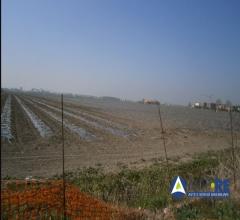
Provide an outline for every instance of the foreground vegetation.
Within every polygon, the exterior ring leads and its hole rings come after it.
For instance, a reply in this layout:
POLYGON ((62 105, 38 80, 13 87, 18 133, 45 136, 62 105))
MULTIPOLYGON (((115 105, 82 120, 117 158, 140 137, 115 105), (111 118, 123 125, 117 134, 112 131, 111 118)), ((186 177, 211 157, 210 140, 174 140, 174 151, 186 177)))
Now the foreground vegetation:
MULTIPOLYGON (((105 201, 112 203, 121 207, 129 207, 139 211, 134 211, 134 216, 130 215, 132 217, 124 219, 145 219, 149 216, 147 219, 178 219, 182 220, 189 219, 209 219, 240 220, 240 194, 239 190, 240 184, 240 150, 235 148, 234 157, 231 149, 218 152, 210 152, 195 156, 191 161, 185 162, 180 162, 176 159, 169 161, 169 165, 167 168, 165 162, 159 160, 150 166, 142 169, 130 169, 126 167, 122 167, 120 172, 114 173, 105 173, 103 169, 100 165, 96 168, 88 168, 80 169, 76 172, 70 172, 65 175, 68 182, 79 188, 81 192, 86 192, 105 201), (230 198, 224 199, 192 199, 186 198, 179 201, 173 200, 170 194, 170 182, 172 178, 179 175, 187 181, 188 186, 188 190, 205 191, 210 191, 210 184, 216 177, 222 179, 226 178, 230 179, 230 198), (234 189, 233 175, 235 171, 236 185, 234 189), (142 218, 136 218, 136 216, 142 216, 142 218), (137 212, 141 212, 139 215, 137 212)), ((26 185, 14 185, 9 185, 9 189, 21 192, 21 187, 26 190, 26 185)), ((56 180, 62 177, 56 176, 56 180)))
MULTIPOLYGON (((175 176, 179 175, 188 181, 194 184, 190 185, 192 189, 210 190, 210 181, 216 177, 221 178, 229 178, 231 182, 231 187, 233 184, 232 179, 233 173, 232 160, 232 154, 231 150, 226 150, 219 152, 210 152, 194 157, 192 161, 178 164, 174 163, 170 163, 168 169, 164 163, 157 162, 149 167, 140 170, 124 168, 118 173, 111 173, 105 174, 102 168, 85 168, 73 173, 69 172, 66 177, 69 181, 78 186, 83 191, 115 204, 120 204, 124 206, 151 210, 156 213, 166 207, 170 207, 176 218, 177 219, 202 219, 206 218, 217 219, 240 219, 240 198, 236 196, 223 200, 195 200, 191 201, 186 198, 180 201, 174 201, 171 197, 169 190, 171 179, 175 176)), ((239 151, 235 150, 235 154, 237 163, 235 163, 235 171, 239 173, 239 151)), ((235 191, 231 188, 231 195, 235 195, 235 191)))

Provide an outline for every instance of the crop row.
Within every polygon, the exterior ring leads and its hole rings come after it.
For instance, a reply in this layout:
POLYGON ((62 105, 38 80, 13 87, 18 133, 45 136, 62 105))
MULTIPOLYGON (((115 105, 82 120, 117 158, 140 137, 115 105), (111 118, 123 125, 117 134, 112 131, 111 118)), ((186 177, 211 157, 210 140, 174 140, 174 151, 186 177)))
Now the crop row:
POLYGON ((8 98, 7 98, 1 114, 1 136, 3 139, 7 139, 9 141, 13 138, 11 130, 11 95, 9 95, 8 98))
MULTIPOLYGON (((85 130, 85 129, 71 123, 66 119, 64 119, 63 124, 64 126, 74 133, 78 134, 82 139, 90 140, 96 138, 96 136, 85 130)), ((43 108, 38 105, 37 105, 33 102, 29 100, 25 99, 26 101, 34 106, 38 109, 46 114, 55 120, 60 123, 62 122, 62 118, 57 115, 54 113, 43 108)))
POLYGON ((38 131, 41 137, 48 137, 52 135, 53 133, 52 131, 40 118, 25 105, 23 103, 19 98, 15 96, 16 99, 19 104, 25 112, 31 121, 33 125, 38 131))
MULTIPOLYGON (((128 136, 128 134, 126 131, 113 127, 109 126, 111 125, 106 126, 106 123, 108 121, 99 117, 90 115, 86 113, 81 112, 81 114, 93 118, 98 119, 98 121, 95 121, 87 119, 87 118, 80 115, 75 114, 69 111, 64 110, 64 114, 71 117, 75 118, 97 129, 103 130, 114 135, 124 137, 128 136), (102 122, 104 121, 105 125, 101 124, 103 123, 98 122, 99 120, 102 122)), ((61 109, 55 107, 40 101, 32 100, 36 103, 40 104, 58 112, 61 112, 61 109)), ((109 122, 108 123, 109 125, 109 122)))

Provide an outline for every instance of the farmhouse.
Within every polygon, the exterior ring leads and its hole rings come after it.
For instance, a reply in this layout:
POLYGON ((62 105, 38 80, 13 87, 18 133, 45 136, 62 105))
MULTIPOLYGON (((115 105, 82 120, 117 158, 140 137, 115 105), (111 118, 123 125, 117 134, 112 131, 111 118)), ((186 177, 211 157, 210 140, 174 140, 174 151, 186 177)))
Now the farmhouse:
POLYGON ((143 99, 143 103, 146 104, 160 104, 160 102, 156 100, 150 99, 143 99))
POLYGON ((192 107, 195 108, 201 108, 201 103, 199 102, 195 102, 192 107))
POLYGON ((231 107, 224 104, 217 104, 216 107, 216 111, 225 111, 229 112, 231 109, 231 107))

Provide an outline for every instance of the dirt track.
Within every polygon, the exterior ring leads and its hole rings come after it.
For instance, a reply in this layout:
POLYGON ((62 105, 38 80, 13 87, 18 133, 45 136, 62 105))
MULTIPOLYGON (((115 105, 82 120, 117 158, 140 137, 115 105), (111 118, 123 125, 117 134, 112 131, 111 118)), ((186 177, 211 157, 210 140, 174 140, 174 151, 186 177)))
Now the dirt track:
MULTIPOLYGON (((110 103, 99 100, 88 99, 83 100, 79 99, 64 99, 64 109, 69 112, 77 116, 81 116, 85 120, 79 120, 69 114, 64 115, 65 120, 74 125, 78 126, 95 135, 97 138, 90 141, 83 139, 65 127, 65 140, 66 168, 71 171, 84 166, 90 166, 101 165, 107 170, 114 170, 118 168, 121 163, 133 167, 141 167, 152 163, 157 160, 164 160, 164 154, 156 106, 145 105, 137 103, 115 101, 110 103), (106 126, 119 129, 130 134, 126 137, 121 137, 101 128, 101 126, 106 126), (94 123, 100 124, 100 127, 94 126, 94 123)), ((11 144, 2 140, 2 173, 3 177, 8 175, 17 177, 36 176, 48 177, 57 173, 61 172, 61 124, 41 109, 44 109, 55 114, 59 117, 61 116, 60 112, 36 102, 39 101, 56 108, 60 107, 59 97, 32 97, 16 94, 31 111, 35 113, 45 124, 51 128, 53 132, 53 136, 48 138, 42 138, 34 127, 26 114, 14 97, 12 103, 12 127, 15 139, 11 144)), ((215 150, 230 147, 229 118, 227 112, 214 112, 206 110, 199 110, 178 106, 162 106, 163 122, 166 129, 166 139, 168 155, 173 162, 179 159, 190 159, 192 154, 210 150, 215 150)), ((233 114, 234 124, 234 128, 238 136, 239 143, 240 126, 239 113, 233 114)))

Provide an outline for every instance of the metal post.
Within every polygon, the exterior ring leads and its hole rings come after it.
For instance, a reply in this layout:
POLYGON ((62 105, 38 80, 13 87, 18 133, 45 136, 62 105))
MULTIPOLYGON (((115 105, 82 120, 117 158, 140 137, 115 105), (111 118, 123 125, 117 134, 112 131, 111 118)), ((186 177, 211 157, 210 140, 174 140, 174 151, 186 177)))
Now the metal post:
POLYGON ((65 190, 66 192, 65 185, 65 159, 64 144, 64 131, 63 116, 63 93, 61 96, 61 101, 62 117, 62 173, 63 189, 63 208, 64 220, 66 219, 66 203, 65 190))
POLYGON ((235 161, 236 163, 235 158, 236 160, 235 156, 234 141, 233 127, 232 120, 232 110, 230 107, 229 117, 230 115, 230 121, 231 137, 232 153, 233 171, 233 175, 234 189, 236 189, 236 165, 235 161))
POLYGON ((169 166, 167 153, 166 144, 165 137, 164 133, 165 133, 164 131, 162 119, 161 115, 160 106, 160 102, 158 105, 158 111, 160 122, 161 132, 163 141, 165 156, 167 168, 168 176, 169 174, 169 166))

